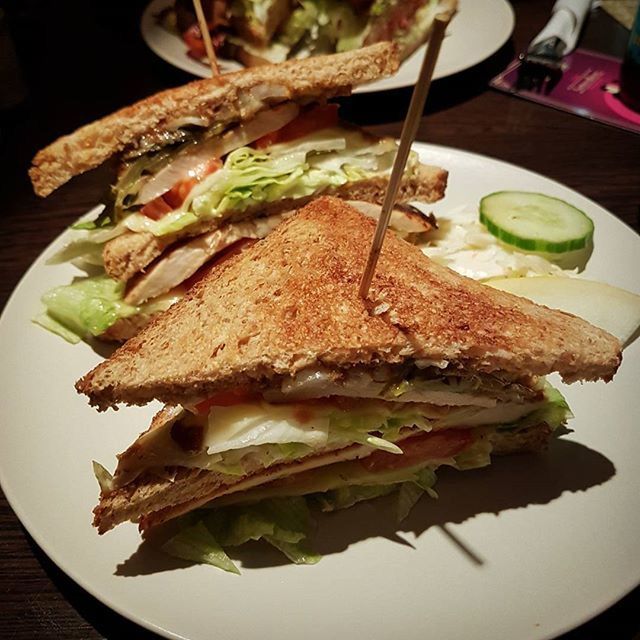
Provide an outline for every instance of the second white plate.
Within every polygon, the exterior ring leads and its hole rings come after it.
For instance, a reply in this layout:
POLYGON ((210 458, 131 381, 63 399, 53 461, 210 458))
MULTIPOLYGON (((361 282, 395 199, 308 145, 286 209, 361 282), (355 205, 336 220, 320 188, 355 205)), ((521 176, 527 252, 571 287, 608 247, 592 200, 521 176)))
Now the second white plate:
MULTIPOLYGON (((514 12, 507 0, 459 0, 459 8, 448 29, 434 73, 434 79, 442 78, 474 66, 492 55, 508 40, 514 28, 514 12)), ((142 35, 147 45, 160 57, 171 64, 196 76, 205 78, 210 76, 209 66, 187 55, 187 47, 180 37, 165 30, 154 17, 163 9, 172 4, 172 0, 152 0, 143 13, 141 24, 142 35)), ((423 46, 405 61, 396 75, 355 89, 356 93, 370 92, 412 86, 418 77, 424 50, 423 46)), ((238 62, 220 59, 221 71, 226 72, 243 68, 238 62)))

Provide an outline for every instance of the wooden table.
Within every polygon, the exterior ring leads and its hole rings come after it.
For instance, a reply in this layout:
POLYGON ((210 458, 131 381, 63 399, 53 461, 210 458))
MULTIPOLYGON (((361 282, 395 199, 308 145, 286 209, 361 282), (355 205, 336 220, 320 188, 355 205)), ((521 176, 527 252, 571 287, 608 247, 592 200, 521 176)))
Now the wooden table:
MULTIPOLYGON (((96 2, 64 1, 53 3, 14 0, 5 4, 29 93, 27 102, 8 113, 0 113, 0 235, 2 246, 0 254, 0 309, 21 277, 40 252, 76 217, 98 202, 109 179, 107 167, 80 177, 44 201, 32 194, 26 173, 33 153, 56 137, 109 112, 156 91, 188 81, 190 77, 163 62, 146 48, 139 34, 139 18, 145 2, 96 2)), ((502 94, 486 88, 488 83, 545 23, 552 1, 521 0, 514 2, 518 22, 512 40, 493 57, 470 70, 436 82, 417 139, 486 154, 547 175, 592 198, 638 231, 640 227, 640 137, 502 94)), ((0 638, 154 638, 156 637, 115 614, 81 589, 48 559, 25 531, 0 494, 0 638)), ((411 91, 399 90, 375 96, 375 109, 371 109, 371 97, 357 96, 343 105, 345 116, 380 133, 398 135, 411 91)), ((571 640, 600 638, 639 639, 640 590, 636 590, 604 614, 563 637, 571 640)), ((608 16, 597 10, 592 16, 582 44, 620 56, 629 34, 608 16)))

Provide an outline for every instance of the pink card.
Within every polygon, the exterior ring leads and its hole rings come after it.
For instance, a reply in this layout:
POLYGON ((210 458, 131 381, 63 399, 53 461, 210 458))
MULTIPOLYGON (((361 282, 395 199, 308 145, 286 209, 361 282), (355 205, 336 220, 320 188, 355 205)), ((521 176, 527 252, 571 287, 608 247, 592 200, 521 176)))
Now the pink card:
POLYGON ((640 114, 623 103, 619 97, 619 83, 621 60, 606 55, 585 50, 578 49, 563 59, 562 66, 562 76, 555 86, 546 94, 517 89, 517 81, 520 62, 515 59, 505 70, 491 81, 490 85, 495 88, 535 102, 543 104, 587 118, 640 134, 640 114))

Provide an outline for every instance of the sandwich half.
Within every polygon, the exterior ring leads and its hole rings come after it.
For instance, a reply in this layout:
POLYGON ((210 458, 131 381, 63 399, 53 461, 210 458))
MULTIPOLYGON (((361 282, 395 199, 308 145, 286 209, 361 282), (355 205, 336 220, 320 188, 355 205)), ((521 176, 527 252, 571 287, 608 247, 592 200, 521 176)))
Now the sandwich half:
MULTIPOLYGON (((119 156, 118 175, 105 208, 96 216, 73 226, 75 239, 54 259, 84 267, 92 275, 47 293, 43 299, 47 312, 40 322, 72 338, 92 336, 123 340, 134 334, 151 316, 172 304, 212 261, 231 248, 268 235, 290 211, 318 194, 331 194, 351 200, 381 203, 396 151, 395 140, 379 138, 339 120, 337 104, 326 103, 332 97, 348 94, 353 86, 393 73, 398 67, 397 48, 385 42, 359 51, 227 74, 220 79, 199 81, 161 93, 106 117, 54 142, 35 156, 30 173, 36 193, 44 197, 76 175, 93 168, 113 156, 119 156)), ((443 198, 448 173, 437 167, 421 164, 415 155, 409 161, 400 192, 399 203, 417 200, 428 203, 443 198)), ((391 227, 416 239, 433 227, 426 216, 399 211, 391 227)))
POLYGON ((358 286, 376 224, 339 199, 323 197, 308 204, 262 241, 210 273, 179 302, 75 384, 100 411, 119 403, 144 404, 156 398, 166 404, 146 431, 120 457, 113 477, 99 466, 102 490, 93 523, 101 533, 125 521, 137 522, 144 531, 186 513, 191 527, 195 510, 205 506, 204 520, 216 517, 217 507, 252 508, 265 500, 311 496, 332 509, 401 488, 405 501, 417 499, 411 488, 430 489, 440 464, 465 469, 487 465, 494 454, 541 450, 571 414, 561 395, 544 380, 544 375, 558 371, 565 381, 611 379, 620 363, 622 349, 616 338, 576 317, 491 288, 461 276, 429 260, 418 248, 388 232, 367 299, 359 298, 358 286))

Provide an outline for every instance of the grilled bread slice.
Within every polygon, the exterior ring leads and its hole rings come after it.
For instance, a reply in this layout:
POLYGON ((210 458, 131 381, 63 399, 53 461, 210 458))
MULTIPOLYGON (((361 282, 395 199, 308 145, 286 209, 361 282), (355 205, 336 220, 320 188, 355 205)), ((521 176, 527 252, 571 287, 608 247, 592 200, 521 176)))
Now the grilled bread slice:
POLYGON ((40 196, 46 196, 75 176, 95 168, 114 155, 145 145, 161 146, 175 141, 175 134, 184 119, 197 117, 202 126, 231 123, 249 119, 263 107, 286 101, 311 102, 349 94, 352 86, 375 80, 395 72, 399 64, 397 47, 389 43, 381 43, 370 47, 333 56, 320 56, 302 61, 298 60, 226 74, 220 78, 201 80, 159 93, 105 117, 57 140, 36 154, 29 173, 35 192, 40 196))
POLYGON ((313 365, 334 368, 413 362, 465 372, 498 374, 513 379, 558 371, 565 381, 611 379, 622 360, 619 340, 573 315, 543 307, 461 276, 429 260, 418 248, 388 233, 366 301, 359 297, 358 288, 376 224, 339 199, 325 197, 315 200, 277 228, 271 235, 210 273, 179 302, 75 384, 101 410, 119 403, 144 404, 155 398, 171 404, 206 397, 221 389, 259 384, 279 376, 288 376, 313 365))

